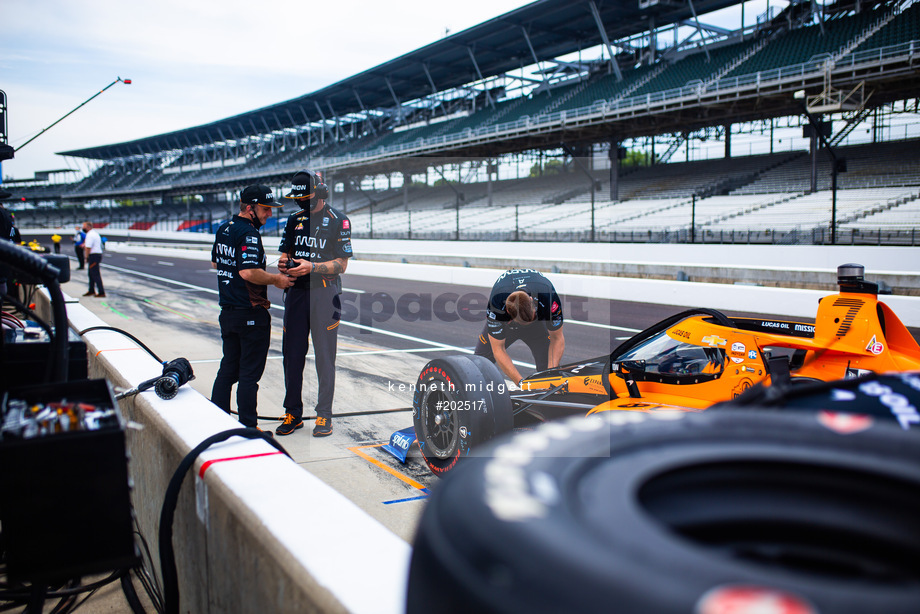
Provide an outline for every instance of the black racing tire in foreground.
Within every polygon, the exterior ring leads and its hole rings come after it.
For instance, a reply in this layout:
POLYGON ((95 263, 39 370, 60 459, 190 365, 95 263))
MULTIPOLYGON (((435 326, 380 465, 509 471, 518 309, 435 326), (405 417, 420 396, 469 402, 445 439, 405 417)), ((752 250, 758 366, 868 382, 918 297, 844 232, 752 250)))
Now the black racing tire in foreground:
POLYGON ((920 603, 920 451, 917 438, 888 422, 821 419, 815 412, 614 412, 550 423, 494 442, 448 476, 434 490, 421 519, 411 558, 406 612, 416 614, 464 612, 570 612, 611 611, 627 613, 684 614, 779 612, 801 614, 914 613, 920 603))
POLYGON ((435 359, 428 362, 419 375, 413 400, 413 422, 421 453, 431 472, 440 477, 453 469, 461 458, 470 456, 473 448, 485 443, 497 435, 511 430, 513 426, 512 406, 501 371, 485 357, 461 355, 435 359))

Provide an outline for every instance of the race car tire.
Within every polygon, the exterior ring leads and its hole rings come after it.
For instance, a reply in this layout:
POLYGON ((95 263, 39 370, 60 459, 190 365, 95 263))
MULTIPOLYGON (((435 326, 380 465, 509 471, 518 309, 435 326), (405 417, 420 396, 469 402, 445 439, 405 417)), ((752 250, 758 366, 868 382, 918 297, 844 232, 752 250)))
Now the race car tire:
POLYGON ((493 438, 513 430, 514 426, 513 408, 510 396, 507 391, 504 375, 492 361, 482 356, 473 355, 469 357, 478 368, 482 376, 485 390, 491 394, 491 413, 493 422, 492 433, 493 438))
POLYGON ((433 491, 419 524, 410 565, 406 612, 427 614, 435 602, 440 612, 573 612, 600 611, 710 614, 714 612, 864 613, 915 614, 920 595, 920 457, 917 440, 889 423, 869 421, 857 432, 820 421, 811 413, 750 412, 614 412, 544 424, 536 429, 498 440, 450 475, 433 491))
POLYGON ((495 434, 511 430, 512 413, 510 398, 504 388, 504 379, 494 364, 483 357, 462 355, 435 359, 428 362, 419 375, 413 399, 413 423, 420 450, 426 464, 435 475, 442 476, 454 468, 459 459, 469 456, 474 448, 492 439, 495 434))

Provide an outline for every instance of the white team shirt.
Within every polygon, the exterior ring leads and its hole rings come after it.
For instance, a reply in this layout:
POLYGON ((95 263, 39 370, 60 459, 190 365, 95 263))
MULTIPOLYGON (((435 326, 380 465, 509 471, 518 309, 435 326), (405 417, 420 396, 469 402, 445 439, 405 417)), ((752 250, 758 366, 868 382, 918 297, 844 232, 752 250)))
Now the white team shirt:
POLYGON ((101 237, 95 229, 92 229, 87 232, 84 244, 84 249, 89 249, 89 253, 94 254, 100 254, 103 252, 102 247, 102 242, 101 237))

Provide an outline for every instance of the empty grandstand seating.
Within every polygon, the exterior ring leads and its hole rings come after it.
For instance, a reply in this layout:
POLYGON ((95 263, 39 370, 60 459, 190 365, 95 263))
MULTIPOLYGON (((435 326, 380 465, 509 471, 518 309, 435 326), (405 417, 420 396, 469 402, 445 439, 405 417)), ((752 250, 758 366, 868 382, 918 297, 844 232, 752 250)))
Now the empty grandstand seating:
POLYGON ((920 4, 914 4, 892 19, 892 20, 853 50, 853 53, 857 53, 889 46, 899 45, 920 40, 920 4))
POLYGON ((778 67, 790 66, 833 56, 845 48, 852 39, 874 25, 880 18, 877 11, 865 11, 851 16, 842 16, 826 21, 823 25, 817 24, 784 32, 778 35, 761 51, 726 74, 725 78, 772 70, 778 67))
MULTIPOLYGON (((482 90, 471 90, 449 104, 453 112, 467 104, 466 114, 430 121, 433 108, 413 108, 363 123, 344 124, 269 135, 246 156, 221 164, 201 164, 201 151, 169 151, 133 165, 129 159, 110 160, 68 189, 69 201, 132 194, 182 194, 182 187, 237 182, 249 177, 276 179, 296 167, 349 168, 343 162, 361 161, 368 169, 382 157, 449 142, 458 142, 498 132, 544 126, 560 116, 585 118, 658 98, 684 96, 687 86, 712 93, 745 79, 804 64, 821 71, 828 60, 840 62, 877 50, 912 44, 920 51, 920 1, 899 12, 890 5, 863 4, 861 13, 832 5, 821 23, 789 28, 803 20, 814 20, 808 3, 791 3, 774 20, 705 48, 665 52, 657 63, 622 69, 622 80, 598 63, 577 77, 570 71, 558 81, 548 80, 520 97, 483 102, 482 90)), ((351 215, 355 236, 452 237, 458 232, 466 238, 541 237, 550 232, 576 236, 587 227, 602 233, 645 233, 659 237, 688 229, 693 215, 701 232, 717 233, 792 231, 825 228, 830 224, 830 158, 825 151, 818 151, 816 191, 811 193, 812 158, 803 151, 655 165, 620 169, 617 201, 611 201, 608 171, 595 171, 593 195, 586 173, 570 167, 558 174, 497 181, 401 187, 361 191, 352 188, 333 194, 332 204, 351 215)), ((856 232, 920 227, 920 142, 904 140, 835 148, 837 157, 846 159, 847 171, 838 175, 837 220, 840 227, 856 232)), ((35 209, 18 212, 20 226, 68 227, 88 216, 125 228, 208 231, 232 213, 233 206, 223 202, 85 211, 81 209, 35 209)), ((35 198, 57 194, 52 186, 35 185, 29 195, 35 198)), ((273 220, 266 230, 275 233, 283 218, 273 220)))

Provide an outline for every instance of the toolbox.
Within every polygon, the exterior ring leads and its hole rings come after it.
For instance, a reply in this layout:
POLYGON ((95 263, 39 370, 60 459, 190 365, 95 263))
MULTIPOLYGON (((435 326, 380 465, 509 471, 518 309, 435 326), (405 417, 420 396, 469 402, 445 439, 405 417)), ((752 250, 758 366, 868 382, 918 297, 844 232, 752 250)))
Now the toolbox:
POLYGON ((0 429, 0 524, 9 577, 14 580, 46 584, 70 578, 136 566, 138 558, 134 541, 124 422, 108 382, 102 378, 12 389, 3 395, 0 429), (38 422, 32 418, 50 416, 38 422))

